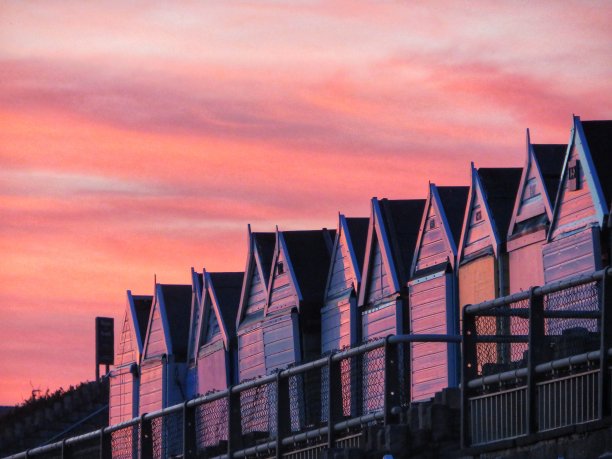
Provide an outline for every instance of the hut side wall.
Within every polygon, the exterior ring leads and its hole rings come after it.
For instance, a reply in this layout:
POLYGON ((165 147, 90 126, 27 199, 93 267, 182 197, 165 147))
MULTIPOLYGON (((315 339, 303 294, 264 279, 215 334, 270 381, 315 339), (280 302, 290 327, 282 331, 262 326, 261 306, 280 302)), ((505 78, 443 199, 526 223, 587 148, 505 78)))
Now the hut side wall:
POLYGON ((342 230, 339 234, 335 252, 333 258, 328 288, 326 294, 326 302, 321 311, 321 352, 325 353, 351 345, 356 338, 351 336, 351 310, 355 307, 354 293, 355 277, 352 265, 352 259, 344 232, 342 230))
POLYGON ((261 321, 248 326, 242 326, 238 333, 238 359, 239 381, 243 381, 265 375, 266 371, 265 366, 263 336, 261 321))
MULTIPOLYGON (((514 293, 522 291, 528 291, 529 287, 543 285, 544 281, 544 267, 542 253, 542 248, 545 235, 543 230, 536 234, 541 234, 534 243, 517 248, 508 252, 509 264, 509 289, 510 293, 514 293)), ((520 237, 523 239, 530 235, 520 237)))
POLYGON ((270 373, 277 369, 284 368, 292 364, 301 362, 300 344, 298 339, 299 333, 297 313, 285 312, 276 315, 272 317, 268 316, 263 324, 263 338, 265 354, 265 365, 266 373, 270 373))
POLYGON ((470 261, 460 266, 458 272, 460 309, 469 304, 475 304, 496 298, 497 286, 498 282, 497 275, 497 264, 494 255, 488 255, 470 261))
POLYGON ((222 390, 228 388, 228 356, 221 336, 217 335, 214 339, 200 348, 198 359, 198 393, 203 395, 214 390, 222 390))
MULTIPOLYGON (((456 334, 453 316, 454 300, 454 282, 452 274, 439 273, 436 277, 410 285, 410 319, 411 333, 418 334, 456 334)), ((449 361, 452 361, 453 373, 456 366, 456 349, 445 343, 413 343, 411 347, 411 394, 412 400, 423 400, 431 397, 436 393, 449 385, 449 361)))
POLYGON ((543 247, 542 253, 543 257, 545 281, 548 283, 564 279, 576 275, 593 271, 601 268, 600 233, 599 228, 595 227, 589 227, 577 233, 551 242, 543 247))
POLYGON ((139 389, 138 380, 130 370, 130 367, 126 366, 111 371, 110 382, 110 388, 109 425, 113 425, 122 422, 126 421, 138 416, 138 391, 139 389))
POLYGON ((139 414, 155 411, 164 407, 165 377, 165 365, 160 358, 148 361, 144 361, 141 366, 140 387, 140 399, 139 414))

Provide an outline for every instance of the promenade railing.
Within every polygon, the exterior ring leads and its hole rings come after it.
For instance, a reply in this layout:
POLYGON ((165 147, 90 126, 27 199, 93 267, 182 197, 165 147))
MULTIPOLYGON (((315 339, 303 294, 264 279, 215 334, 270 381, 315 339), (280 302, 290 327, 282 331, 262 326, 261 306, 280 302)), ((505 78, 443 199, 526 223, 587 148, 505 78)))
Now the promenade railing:
POLYGON ((129 459, 148 458, 236 458, 260 456, 302 458, 315 457, 326 448, 363 446, 363 427, 375 424, 387 425, 398 422, 400 411, 410 403, 410 372, 408 368, 410 342, 461 342, 461 336, 437 335, 396 335, 368 342, 356 347, 336 352, 305 364, 299 365, 167 408, 147 414, 123 423, 10 456, 14 459, 29 458, 88 458, 92 457, 129 459))
POLYGON ((479 446, 604 419, 611 415, 611 387, 610 357, 612 349, 612 267, 602 270, 479 304, 466 306, 463 310, 462 378, 462 447, 479 446))

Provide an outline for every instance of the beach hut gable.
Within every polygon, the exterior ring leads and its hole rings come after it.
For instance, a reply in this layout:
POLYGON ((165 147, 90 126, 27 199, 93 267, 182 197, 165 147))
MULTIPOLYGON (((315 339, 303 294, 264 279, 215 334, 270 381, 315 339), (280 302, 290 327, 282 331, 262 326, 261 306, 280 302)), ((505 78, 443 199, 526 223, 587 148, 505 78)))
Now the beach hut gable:
POLYGON ((277 241, 273 260, 270 273, 270 283, 268 291, 268 301, 266 305, 264 315, 277 311, 293 307, 297 307, 299 313, 299 305, 303 298, 297 281, 295 272, 289 256, 283 234, 277 231, 277 241))
POLYGON ((251 319, 262 316, 268 296, 268 281, 276 237, 274 233, 252 233, 249 225, 249 246, 245 271, 239 305, 239 309, 236 321, 237 328, 244 321, 249 322, 251 319))
POLYGON ((345 295, 349 292, 357 292, 361 279, 361 275, 357 255, 353 246, 350 232, 348 226, 346 217, 340 213, 339 218, 338 232, 335 239, 332 254, 332 260, 325 291, 325 300, 327 300, 345 295))
MULTIPOLYGON (((426 211, 423 215, 421 222, 417 245, 411 269, 411 277, 424 270, 432 269, 433 267, 444 264, 448 262, 454 266, 457 249, 446 214, 439 195, 438 190, 435 184, 430 184, 429 196, 426 205, 426 211)), ((462 187, 457 187, 457 194, 462 191, 462 187)))
POLYGON ((144 359, 147 359, 164 355, 168 355, 172 353, 172 347, 169 338, 169 326, 163 302, 164 302, 160 284, 156 284, 155 290, 155 294, 153 299, 151 312, 147 329, 148 331, 144 348, 144 359))
POLYGON ((472 184, 468 201, 468 209, 465 216, 462 238, 462 242, 459 257, 460 260, 469 259, 477 256, 491 248, 496 257, 498 253, 500 240, 495 225, 486 197, 486 194, 477 171, 472 164, 472 184))
POLYGON ((359 298, 359 305, 362 306, 400 291, 400 287, 394 260, 391 253, 391 246, 383 219, 378 199, 373 197, 372 202, 372 210, 366 246, 366 257, 364 263, 364 285, 362 286, 359 298))
MULTIPOLYGON (((603 225, 604 217, 608 212, 608 207, 591 152, 579 117, 574 117, 574 124, 561 177, 561 181, 555 203, 553 218, 548 237, 549 241, 568 235, 584 227, 591 225, 603 225)), ((609 171, 598 171, 602 173, 609 173, 609 171)))

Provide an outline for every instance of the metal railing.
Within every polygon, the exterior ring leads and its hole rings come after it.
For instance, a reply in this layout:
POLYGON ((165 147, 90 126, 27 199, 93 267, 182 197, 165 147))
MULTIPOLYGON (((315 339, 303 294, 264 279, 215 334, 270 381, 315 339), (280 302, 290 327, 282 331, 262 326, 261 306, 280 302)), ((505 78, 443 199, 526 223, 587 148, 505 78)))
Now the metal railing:
POLYGON ((410 402, 409 344, 415 342, 461 342, 461 336, 437 335, 397 335, 373 341, 253 380, 124 422, 86 434, 10 456, 11 459, 47 457, 60 458, 90 457, 130 459, 147 458, 195 457, 238 458, 255 456, 303 458, 314 457, 328 447, 362 447, 362 432, 365 425, 395 423, 402 406, 410 402))
POLYGON ((612 267, 587 275, 583 275, 476 305, 468 305, 463 309, 462 432, 462 447, 477 446, 602 419, 611 414, 611 376, 609 367, 612 344, 612 267))

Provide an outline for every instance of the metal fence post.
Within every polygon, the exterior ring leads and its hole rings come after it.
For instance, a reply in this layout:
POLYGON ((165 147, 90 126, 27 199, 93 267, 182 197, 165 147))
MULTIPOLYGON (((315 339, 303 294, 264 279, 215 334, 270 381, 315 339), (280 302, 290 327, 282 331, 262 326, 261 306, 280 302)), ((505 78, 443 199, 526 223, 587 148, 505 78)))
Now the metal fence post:
POLYGON ((70 446, 69 447, 66 443, 66 439, 64 439, 62 440, 61 449, 61 458, 64 459, 70 459, 71 455, 70 446))
POLYGON ((612 279, 609 279, 608 272, 609 267, 604 273, 601 283, 601 301, 600 299, 601 315, 600 344, 600 368, 598 390, 598 411, 599 419, 612 415, 611 402, 611 394, 612 390, 611 377, 608 367, 609 364, 608 351, 612 346, 612 279))
POLYGON ((535 294, 536 287, 531 287, 529 299, 529 334, 527 376, 527 398, 525 407, 527 420, 527 435, 536 433, 538 429, 537 416, 538 412, 537 407, 537 399, 536 376, 535 367, 541 360, 541 350, 544 346, 545 331, 544 330, 544 296, 535 294))
MULTIPOLYGON (((384 425, 390 424, 392 420, 392 415, 391 411, 393 407, 399 405, 399 381, 398 346, 390 343, 391 334, 385 338, 384 347, 384 425)), ((407 384, 408 395, 407 399, 410 400, 410 384, 407 384)))
POLYGON ((196 406, 188 406, 189 400, 183 403, 183 459, 195 459, 197 455, 196 428, 196 406))
POLYGON ((289 378, 281 378, 281 372, 276 373, 276 454, 276 458, 281 458, 283 450, 282 439, 291 432, 290 400, 289 391, 289 378))
POLYGON ((328 448, 332 449, 335 445, 335 437, 334 424, 339 412, 342 413, 343 401, 343 393, 341 369, 341 360, 335 361, 333 359, 334 352, 328 356, 327 369, 326 367, 328 382, 328 408, 327 412, 328 430, 328 448))
POLYGON ((469 401, 468 382, 476 377, 478 369, 477 366, 476 335, 475 317, 465 311, 469 305, 465 305, 462 314, 462 343, 461 347, 462 351, 461 386, 461 447, 466 449, 470 444, 470 438, 469 417, 470 413, 469 408, 469 401))
POLYGON ((112 459, 112 433, 105 433, 104 429, 100 429, 100 459, 112 459))
POLYGON ((139 459, 147 459, 153 457, 153 447, 152 428, 152 424, 151 420, 145 418, 146 414, 142 414, 140 418, 140 438, 139 459))
POLYGON ((243 441, 242 436, 241 403, 240 405, 240 392, 233 393, 233 386, 228 387, 228 431, 227 454, 229 459, 231 459, 234 451, 242 448, 243 441))

